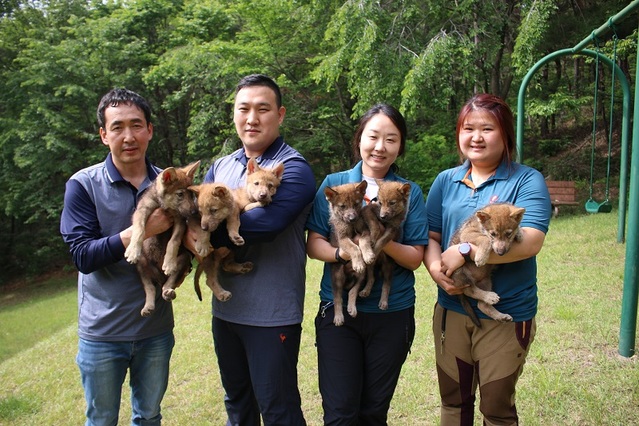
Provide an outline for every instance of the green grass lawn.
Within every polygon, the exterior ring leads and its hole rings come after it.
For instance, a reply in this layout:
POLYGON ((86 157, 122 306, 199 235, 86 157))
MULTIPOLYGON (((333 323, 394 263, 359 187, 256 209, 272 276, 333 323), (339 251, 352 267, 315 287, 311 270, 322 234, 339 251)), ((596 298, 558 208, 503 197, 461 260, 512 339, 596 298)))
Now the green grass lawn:
MULTIPOLYGON (((639 425, 639 367, 636 356, 629 359, 618 356, 618 345, 625 249, 625 245, 616 243, 616 217, 615 213, 554 218, 544 248, 539 256, 539 286, 540 306, 537 318, 538 332, 518 388, 517 401, 522 425, 639 425)), ((42 284, 25 297, 21 291, 5 293, 0 302, 0 384, 0 425, 66 425, 83 423, 84 399, 74 360, 77 342, 75 278, 66 278, 48 285, 42 284)), ((223 399, 210 332, 210 302, 198 302, 189 277, 179 290, 175 301, 176 339, 169 389, 163 405, 164 425, 224 425, 223 399)), ((423 267, 418 270, 417 333, 412 350, 404 367, 389 415, 389 425, 437 425, 439 405, 431 331, 431 315, 436 293, 435 285, 423 267)), ((313 320, 318 304, 317 292, 322 265, 309 260, 305 317, 299 366, 299 375, 304 411, 309 425, 322 425, 321 399, 318 392, 313 320)), ((129 392, 125 390, 121 413, 121 424, 128 424, 130 415, 129 392)), ((475 424, 482 424, 477 414, 475 424)))

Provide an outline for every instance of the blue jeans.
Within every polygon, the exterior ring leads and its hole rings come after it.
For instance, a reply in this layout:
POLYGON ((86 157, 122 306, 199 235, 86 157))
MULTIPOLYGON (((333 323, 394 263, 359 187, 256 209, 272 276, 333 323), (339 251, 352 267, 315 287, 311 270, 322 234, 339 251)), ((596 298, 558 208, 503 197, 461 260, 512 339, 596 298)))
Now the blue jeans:
POLYGON ((122 386, 128 370, 130 373, 130 378, 132 413, 132 425, 161 425, 160 404, 168 385, 169 363, 175 341, 172 331, 156 336, 138 341, 118 342, 102 342, 79 339, 79 348, 76 360, 79 367, 87 405, 85 426, 117 425, 121 398, 122 386))

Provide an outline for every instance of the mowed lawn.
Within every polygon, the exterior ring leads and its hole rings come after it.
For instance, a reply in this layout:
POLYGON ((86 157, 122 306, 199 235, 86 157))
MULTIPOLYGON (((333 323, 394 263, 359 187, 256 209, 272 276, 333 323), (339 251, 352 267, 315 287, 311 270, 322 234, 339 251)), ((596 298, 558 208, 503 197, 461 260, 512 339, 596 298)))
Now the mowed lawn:
MULTIPOLYGON (((517 403, 522 425, 639 425, 639 367, 636 357, 626 358, 618 356, 619 332, 625 252, 625 245, 616 243, 617 215, 609 214, 567 216, 554 219, 539 259, 539 293, 538 332, 518 388, 517 403)), ((74 358, 77 346, 75 277, 62 277, 23 289, 3 291, 0 303, 0 425, 83 425, 84 399, 74 358)), ((197 301, 190 276, 179 290, 175 301, 176 339, 169 389, 163 404, 164 425, 224 425, 223 399, 210 332, 210 303, 197 301)), ((404 369, 389 413, 389 425, 437 425, 439 405, 431 329, 431 315, 437 288, 423 267, 417 271, 417 335, 404 369)), ((309 425, 322 425, 321 399, 318 390, 313 321, 318 305, 317 291, 321 270, 321 263, 308 261, 307 292, 299 368, 299 379, 304 411, 309 425)), ((128 425, 130 415, 129 392, 125 390, 119 423, 128 425)), ((478 413, 475 424, 482 424, 478 413)))

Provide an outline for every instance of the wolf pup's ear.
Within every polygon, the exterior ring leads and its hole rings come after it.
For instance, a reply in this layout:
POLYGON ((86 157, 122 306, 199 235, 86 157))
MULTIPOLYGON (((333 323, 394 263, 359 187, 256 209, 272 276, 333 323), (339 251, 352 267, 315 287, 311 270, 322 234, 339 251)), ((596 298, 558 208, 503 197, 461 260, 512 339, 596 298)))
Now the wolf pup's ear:
POLYGON ((483 224, 490 220, 490 214, 485 211, 481 210, 480 210, 475 213, 475 214, 479 221, 483 224))
POLYGON ((200 165, 201 161, 199 160, 195 162, 190 164, 184 168, 185 171, 188 177, 191 179, 193 178, 196 172, 200 165))
POLYGON ((367 183, 368 182, 364 180, 358 184, 356 188, 358 192, 359 192, 363 195, 366 193, 367 183))
POLYGON ((219 197, 226 197, 231 195, 230 192, 230 191, 226 186, 222 185, 219 185, 215 187, 213 192, 214 194, 215 195, 219 197))
POLYGON ((273 169, 273 172, 277 178, 281 180, 283 175, 284 169, 284 164, 282 163, 280 163, 277 167, 273 169))
POLYGON ((330 187, 326 187, 324 190, 324 192, 326 199, 330 202, 333 198, 333 197, 337 195, 338 193, 337 191, 330 187))
POLYGON ((404 183, 400 189, 399 193, 400 192, 404 197, 407 197, 410 193, 410 191, 411 187, 409 183, 404 183))
POLYGON ((511 213, 511 217, 518 222, 520 222, 523 218, 523 216, 525 212, 525 208, 514 208, 512 212, 511 213))
POLYGON ((169 167, 167 168, 161 172, 161 179, 162 183, 168 183, 177 179, 177 173, 174 167, 169 167))
POLYGON ((260 170, 260 168, 256 161, 254 157, 250 157, 247 164, 247 173, 250 174, 251 174, 259 170, 260 170))

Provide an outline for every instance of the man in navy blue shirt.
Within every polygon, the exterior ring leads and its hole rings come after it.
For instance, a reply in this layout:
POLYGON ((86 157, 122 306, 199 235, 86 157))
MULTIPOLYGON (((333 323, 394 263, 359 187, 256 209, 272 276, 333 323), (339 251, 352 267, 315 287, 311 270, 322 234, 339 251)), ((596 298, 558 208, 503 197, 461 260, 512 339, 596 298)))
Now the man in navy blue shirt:
MULTIPOLYGON (((76 172, 67 182, 60 228, 64 240, 69 246, 75 264, 78 269, 79 346, 76 360, 79 367, 87 404, 86 425, 117 425, 122 386, 128 370, 130 374, 132 409, 132 424, 159 425, 161 421, 160 404, 168 385, 169 363, 174 343, 172 305, 159 298, 154 316, 146 318, 139 315, 145 299, 143 288, 136 268, 125 260, 124 253, 131 239, 131 218, 139 199, 161 170, 146 160, 146 151, 153 134, 150 106, 144 98, 127 89, 114 89, 105 95, 100 102, 97 113, 101 141, 110 151, 104 161, 76 172)), ((171 225, 169 218, 159 210, 152 214, 146 225, 146 237, 166 231, 171 225)))
MULTIPOLYGON (((297 382, 297 365, 301 336, 305 289, 305 223, 315 192, 315 181, 310 166, 298 152, 285 143, 279 132, 285 113, 279 88, 273 80, 263 75, 250 75, 243 78, 237 85, 234 106, 234 121, 238 135, 242 142, 242 148, 216 161, 205 177, 204 182, 222 182, 234 189, 245 184, 247 160, 252 157, 256 159, 260 167, 271 168, 280 163, 284 164, 283 179, 271 203, 265 207, 259 207, 242 214, 240 232, 246 244, 234 250, 238 262, 252 261, 254 265, 253 271, 243 275, 220 273, 220 283, 234 295, 230 300, 221 303, 213 296, 213 337, 222 383, 226 392, 225 401, 229 425, 260 425, 260 416, 264 425, 305 425, 297 382)), ((225 230, 221 227, 211 235, 213 247, 227 246, 232 247, 225 230)))

